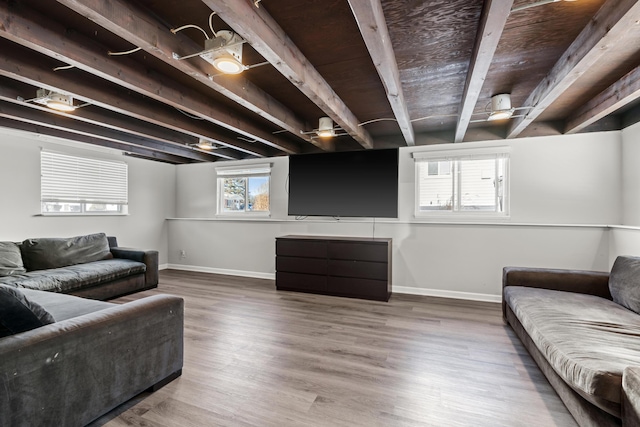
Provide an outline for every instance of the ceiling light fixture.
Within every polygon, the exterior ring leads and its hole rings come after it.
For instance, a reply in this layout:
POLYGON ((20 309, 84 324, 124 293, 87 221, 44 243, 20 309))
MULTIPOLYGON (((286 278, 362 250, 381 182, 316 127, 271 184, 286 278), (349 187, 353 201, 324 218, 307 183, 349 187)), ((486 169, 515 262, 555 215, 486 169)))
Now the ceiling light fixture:
POLYGON ((174 59, 181 60, 192 58, 198 56, 211 64, 220 72, 224 74, 239 74, 250 68, 242 64, 242 50, 245 40, 235 32, 227 30, 214 31, 212 19, 216 12, 213 12, 209 17, 209 25, 214 37, 210 38, 206 31, 196 25, 190 24, 174 29, 169 30, 174 34, 187 28, 195 28, 200 30, 205 36, 204 50, 191 55, 181 56, 174 51, 172 55, 174 59))
POLYGON ((190 146, 204 150, 208 151, 218 149, 218 146, 214 144, 215 143, 211 141, 203 138, 199 138, 198 143, 194 144, 189 144, 190 146))
POLYGON ((333 120, 329 117, 321 117, 319 120, 319 125, 316 131, 317 136, 323 138, 327 138, 334 137, 336 134, 334 129, 333 120))
POLYGON ((38 89, 37 92, 36 97, 33 102, 45 105, 50 108, 59 111, 65 112, 69 112, 74 111, 77 107, 73 103, 73 98, 71 95, 67 95, 57 92, 44 89, 38 89))
POLYGON ((318 128, 311 131, 301 131, 301 134, 306 135, 312 135, 310 139, 321 138, 329 138, 338 136, 349 135, 345 132, 339 133, 342 129, 341 127, 334 125, 333 120, 329 117, 320 117, 318 128))
POLYGON ((554 3, 562 1, 573 2, 578 0, 541 0, 541 1, 517 7, 512 9, 511 13, 517 12, 535 7, 540 6, 551 3, 554 3))
POLYGON ((491 99, 491 111, 487 120, 489 121, 502 120, 511 118, 515 110, 511 105, 511 101, 510 94, 500 94, 494 95, 491 99))

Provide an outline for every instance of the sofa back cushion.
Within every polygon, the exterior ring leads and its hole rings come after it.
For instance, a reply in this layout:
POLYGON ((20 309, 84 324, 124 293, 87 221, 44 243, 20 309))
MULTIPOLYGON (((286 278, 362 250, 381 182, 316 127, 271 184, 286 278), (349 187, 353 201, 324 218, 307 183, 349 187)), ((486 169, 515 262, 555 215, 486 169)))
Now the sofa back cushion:
POLYGON ((19 290, 10 286, 0 284, 0 337, 3 337, 23 332, 55 322, 55 319, 40 305, 30 300, 19 290))
POLYGON ((19 246, 13 242, 0 242, 0 276, 5 276, 22 273, 26 271, 24 267, 19 246))
POLYGON ((640 314, 640 257, 623 256, 619 256, 614 263, 609 279, 609 288, 614 302, 623 306, 639 314, 640 314))
POLYGON ((28 271, 49 269, 56 268, 102 260, 112 258, 107 238, 104 233, 98 233, 89 235, 67 238, 48 238, 28 239, 21 243, 22 258, 25 266, 28 271))

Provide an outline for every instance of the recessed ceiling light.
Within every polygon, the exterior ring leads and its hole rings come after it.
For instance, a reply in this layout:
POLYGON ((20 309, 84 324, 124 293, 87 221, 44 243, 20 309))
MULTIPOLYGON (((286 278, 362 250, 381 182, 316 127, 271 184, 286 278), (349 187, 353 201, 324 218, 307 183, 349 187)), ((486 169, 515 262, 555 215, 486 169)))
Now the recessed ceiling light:
POLYGON ((218 70, 223 73, 228 74, 238 74, 244 71, 245 68, 243 64, 241 63, 230 54, 222 54, 213 60, 213 66, 218 70))
POLYGON ((335 136, 335 132, 333 122, 330 117, 323 117, 319 119, 319 125, 316 131, 317 136, 323 138, 327 138, 335 136))
POLYGON ((499 94, 491 97, 491 112, 487 120, 491 121, 509 119, 514 113, 515 109, 511 107, 511 103, 510 94, 499 94))
POLYGON ((58 111, 69 112, 74 111, 77 107, 73 103, 73 98, 72 96, 44 89, 38 89, 36 97, 33 101, 40 104, 45 105, 50 108, 58 111))

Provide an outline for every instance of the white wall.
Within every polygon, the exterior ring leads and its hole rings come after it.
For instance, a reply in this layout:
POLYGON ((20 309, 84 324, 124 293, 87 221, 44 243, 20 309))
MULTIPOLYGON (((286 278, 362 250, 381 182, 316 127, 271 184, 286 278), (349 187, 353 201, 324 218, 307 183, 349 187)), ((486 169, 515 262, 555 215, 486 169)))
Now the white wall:
POLYGON ((622 131, 622 193, 623 197, 622 218, 622 224, 630 226, 640 226, 640 122, 627 128, 622 131))
MULTIPOLYGON (((493 300, 499 300, 502 267, 508 265, 604 270, 609 268, 610 245, 607 224, 619 224, 621 220, 621 132, 601 133, 520 139, 513 141, 500 141, 401 148, 399 163, 399 220, 378 220, 375 226, 375 237, 393 237, 393 291, 493 300), (511 217, 502 224, 423 223, 414 219, 414 164, 411 152, 493 146, 508 144, 511 148, 511 217)), ((286 183, 288 167, 288 158, 270 159, 273 164, 271 191, 272 199, 272 217, 267 220, 234 220, 215 218, 216 201, 215 164, 177 166, 177 219, 169 220, 169 263, 175 267, 205 271, 273 277, 275 236, 292 234, 372 236, 374 227, 373 220, 349 220, 309 219, 298 221, 286 216, 286 183), (186 258, 180 258, 180 250, 186 251, 186 258)))
POLYGON ((623 226, 614 228, 610 232, 610 247, 609 264, 612 265, 618 255, 631 255, 640 256, 640 122, 625 129, 621 132, 622 144, 622 166, 621 170, 622 180, 621 190, 622 198, 622 205, 621 212, 623 226))
POLYGON ((166 164, 123 156, 119 152, 29 133, 0 128, 0 180, 2 191, 0 206, 0 240, 20 241, 34 237, 65 237, 98 232, 116 236, 121 246, 160 250, 160 264, 168 263, 168 229, 165 218, 175 216, 175 166, 166 164), (56 217, 40 215, 40 148, 92 157, 122 160, 129 164, 129 216, 84 216, 56 217))

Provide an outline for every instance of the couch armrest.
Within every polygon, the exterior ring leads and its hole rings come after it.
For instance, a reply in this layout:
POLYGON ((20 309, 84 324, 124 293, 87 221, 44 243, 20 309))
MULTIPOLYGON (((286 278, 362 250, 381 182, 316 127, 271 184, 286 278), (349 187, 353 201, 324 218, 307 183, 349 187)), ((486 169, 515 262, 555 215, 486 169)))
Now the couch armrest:
POLYGON ((22 426, 41 425, 85 425, 124 402, 183 369, 183 299, 167 295, 155 295, 145 298, 48 325, 29 331, 0 339, 0 425, 22 426))
MULTIPOLYGON (((540 288, 570 292, 589 294, 612 300, 608 285, 609 273, 583 270, 549 269, 539 268, 512 267, 503 267, 503 293, 506 286, 520 286, 540 288)), ((503 315, 506 315, 506 305, 503 297, 503 315)))
POLYGON ((623 426, 640 426, 640 367, 632 366, 624 369, 622 381, 622 397, 621 395, 622 416, 623 426))
POLYGON ((145 283, 147 287, 157 286, 159 279, 158 275, 159 263, 159 256, 158 251, 152 250, 140 250, 118 247, 112 247, 111 252, 115 258, 127 259, 144 263, 146 266, 145 279, 145 283))

